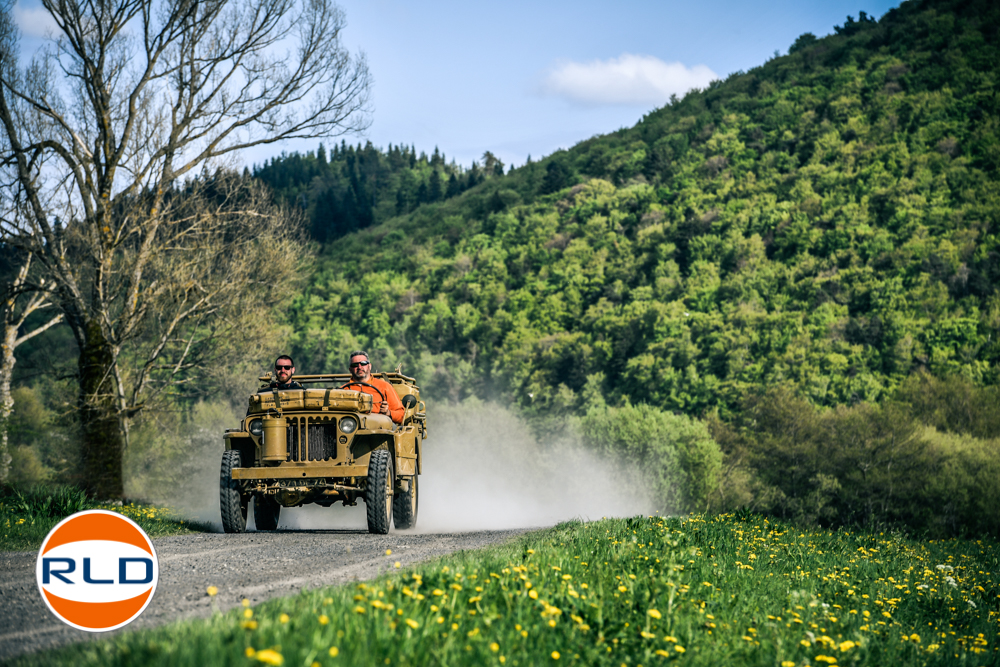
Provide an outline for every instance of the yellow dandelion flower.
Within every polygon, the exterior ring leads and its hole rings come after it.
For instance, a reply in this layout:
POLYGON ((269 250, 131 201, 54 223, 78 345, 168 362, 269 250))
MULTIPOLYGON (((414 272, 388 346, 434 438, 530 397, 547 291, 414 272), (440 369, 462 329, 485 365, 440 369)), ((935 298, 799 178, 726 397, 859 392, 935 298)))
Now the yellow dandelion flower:
POLYGON ((330 657, 337 657, 339 654, 339 648, 335 646, 330 648, 328 652, 330 657))
POLYGON ((675 637, 671 636, 665 636, 664 639, 665 641, 673 643, 677 643, 678 640, 675 637))
POLYGON ((653 633, 643 631, 639 633, 643 638, 648 639, 653 639, 657 636, 653 633))
POLYGON ((250 620, 252 621, 245 621, 241 622, 241 628, 249 630, 256 630, 258 626, 257 621, 250 620))
POLYGON ((333 603, 333 599, 328 597, 323 600, 323 604, 326 605, 330 605, 333 603))
POLYGON ((453 631, 458 630, 458 626, 459 627, 457 623, 452 623, 451 626, 451 628, 453 631))
POLYGON ((248 607, 250 606, 250 602, 248 599, 244 598, 241 603, 243 607, 247 608, 248 607))
POLYGON ((536 599, 538 598, 538 594, 536 590, 530 590, 528 594, 531 599, 536 599))
POLYGON ((804 639, 800 641, 800 644, 805 647, 810 647, 812 643, 808 639, 804 639))
POLYGON ((911 635, 910 635, 908 639, 913 642, 920 643, 921 639, 919 635, 915 633, 911 635))
POLYGON ((647 612, 648 616, 655 619, 661 619, 662 615, 658 610, 654 609, 649 609, 647 612))
POLYGON ((245 650, 245 656, 249 658, 253 658, 256 652, 254 648, 252 647, 247 647, 245 650))
POLYGON ((319 661, 315 661, 311 663, 310 667, 321 667, 321 663, 317 662, 319 661))
POLYGON ((248 608, 246 610, 245 608, 243 614, 244 618, 249 619, 253 617, 253 610, 248 608))
POLYGON ((264 649, 256 653, 255 658, 259 661, 269 665, 278 666, 282 665, 284 661, 283 656, 273 649, 264 649))
POLYGON ((654 651, 655 654, 664 657, 669 657, 670 653, 668 651, 661 649, 657 649, 659 650, 654 651))
POLYGON ((397 569, 401 567, 401 563, 400 561, 396 561, 394 564, 394 568, 398 568, 397 569))
POLYGON ((410 627, 414 629, 418 628, 419 624, 416 620, 408 618, 405 622, 410 627))
POLYGON ((444 591, 440 589, 435 589, 431 592, 433 596, 442 596, 444 595, 444 591))
POLYGON ((618 591, 622 593, 626 592, 628 590, 626 586, 622 585, 621 584, 618 588, 618 591))
POLYGON ((207 589, 207 594, 212 597, 216 596, 218 593, 218 588, 215 586, 208 586, 207 589))
POLYGON ((849 640, 845 640, 839 644, 839 650, 844 653, 858 645, 854 642, 849 640))
POLYGON ((392 554, 392 550, 391 549, 387 549, 385 552, 385 555, 388 556, 392 554))
POLYGON ((795 667, 796 663, 793 661, 787 661, 787 660, 781 662, 781 667, 795 667))
POLYGON ((528 549, 526 553, 530 555, 535 553, 536 552, 532 549, 528 549))
POLYGON ((289 622, 290 618, 288 614, 286 613, 282 613, 279 617, 279 622, 283 624, 285 624, 289 622))
POLYGON ((321 625, 327 625, 329 622, 329 617, 325 614, 320 616, 318 620, 321 625))
POLYGON ((353 610, 354 612, 358 614, 362 614, 366 613, 366 609, 364 607, 360 606, 356 606, 353 610))
POLYGON ((443 617, 439 616, 436 618, 436 622, 439 624, 443 624, 445 619, 443 617))
POLYGON ((491 643, 489 647, 492 652, 498 652, 500 647, 498 643, 494 642, 492 643, 491 643))
POLYGON ((680 652, 678 653, 683 653, 687 650, 682 646, 679 645, 675 646, 675 651, 680 652))
POLYGON ((561 656, 559 652, 554 650, 551 654, 551 658, 554 660, 559 660, 561 656))

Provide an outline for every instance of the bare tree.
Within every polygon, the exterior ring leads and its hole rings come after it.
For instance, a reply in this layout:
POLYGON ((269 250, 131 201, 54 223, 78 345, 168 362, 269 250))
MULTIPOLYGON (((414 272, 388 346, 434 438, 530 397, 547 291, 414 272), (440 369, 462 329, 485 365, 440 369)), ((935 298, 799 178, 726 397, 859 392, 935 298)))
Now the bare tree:
POLYGON ((25 330, 25 325, 29 317, 36 312, 50 308, 52 304, 48 299, 50 295, 42 279, 39 284, 33 284, 29 279, 32 256, 28 253, 21 261, 0 306, 0 320, 2 324, 3 338, 0 342, 0 486, 7 483, 12 459, 9 450, 8 423, 13 411, 14 403, 11 386, 16 358, 14 352, 17 347, 62 321, 62 313, 56 313, 45 322, 25 330))
POLYGON ((280 276, 267 276, 268 269, 292 271, 284 260, 269 261, 260 254, 270 241, 294 247, 293 239, 279 236, 281 212, 260 210, 260 196, 239 179, 228 178, 220 191, 210 192, 221 159, 250 147, 292 138, 336 136, 365 128, 370 80, 363 56, 352 57, 341 43, 344 14, 329 0, 42 0, 61 32, 24 70, 17 66, 18 34, 7 4, 0 18, 0 122, 3 126, 0 189, 27 214, 0 221, 5 241, 32 253, 53 284, 56 302, 79 343, 79 409, 84 457, 81 473, 89 492, 100 497, 122 496, 121 464, 130 418, 145 407, 145 396, 155 388, 192 380, 200 366, 190 354, 232 328, 229 304, 242 302, 237 293, 212 280, 226 273, 256 296, 267 279, 282 292, 280 276), (235 221, 257 221, 270 234, 245 235, 246 227, 231 233, 224 226, 235 221), (207 197, 193 211, 185 208, 185 196, 207 197), (247 265, 227 260, 245 256, 247 265))

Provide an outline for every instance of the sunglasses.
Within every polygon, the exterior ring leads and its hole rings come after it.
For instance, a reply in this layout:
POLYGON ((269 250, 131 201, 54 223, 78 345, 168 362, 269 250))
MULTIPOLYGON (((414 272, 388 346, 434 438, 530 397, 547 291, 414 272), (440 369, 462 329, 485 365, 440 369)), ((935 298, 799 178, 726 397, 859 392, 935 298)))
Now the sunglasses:
POLYGON ((365 366, 370 365, 370 362, 357 362, 355 363, 351 363, 349 366, 351 369, 365 366))
POLYGON ((290 370, 294 367, 291 365, 275 365, 275 369, 278 370, 290 370))

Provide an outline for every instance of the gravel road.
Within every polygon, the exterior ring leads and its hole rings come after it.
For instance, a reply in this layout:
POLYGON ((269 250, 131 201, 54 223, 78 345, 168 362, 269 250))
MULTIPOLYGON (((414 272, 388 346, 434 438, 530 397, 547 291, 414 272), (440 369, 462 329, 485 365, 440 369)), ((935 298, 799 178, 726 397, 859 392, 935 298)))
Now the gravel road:
MULTIPOLYGON (((305 588, 371 579, 390 568, 396 560, 406 565, 461 550, 475 549, 508 540, 525 530, 506 530, 429 534, 392 533, 382 536, 356 530, 296 530, 271 533, 201 534, 154 539, 161 572, 154 599, 141 617, 120 632, 157 626, 174 620, 211 615, 211 605, 205 589, 210 585, 219 587, 218 604, 224 610, 238 605, 245 596, 255 604, 274 597, 291 595, 305 588), (392 550, 391 558, 384 555, 387 548, 392 550), (262 574, 280 572, 278 576, 262 574)), ((0 552, 0 662, 24 653, 105 636, 76 630, 55 619, 42 602, 35 579, 36 552, 0 552)))

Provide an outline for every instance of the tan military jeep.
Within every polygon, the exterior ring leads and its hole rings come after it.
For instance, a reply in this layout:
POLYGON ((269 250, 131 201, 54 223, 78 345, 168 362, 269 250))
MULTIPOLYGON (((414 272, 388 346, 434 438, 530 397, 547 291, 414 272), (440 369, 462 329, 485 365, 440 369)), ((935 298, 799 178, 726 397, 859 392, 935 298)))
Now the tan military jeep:
MULTIPOLYGON (((366 503, 368 528, 371 533, 386 534, 393 522, 399 530, 416 526, 418 502, 418 476, 421 472, 422 441, 426 438, 426 413, 415 380, 398 372, 373 374, 389 382, 406 408, 402 424, 394 424, 388 416, 372 412, 372 396, 343 386, 351 379, 348 374, 300 375, 292 377, 306 388, 281 391, 265 387, 249 398, 249 410, 239 429, 226 430, 220 481, 220 502, 223 527, 227 533, 245 532, 251 498, 257 530, 276 530, 281 507, 297 507, 311 502, 327 507, 336 502, 353 507, 359 498, 366 503)), ((270 374, 259 379, 270 383, 270 374)))

